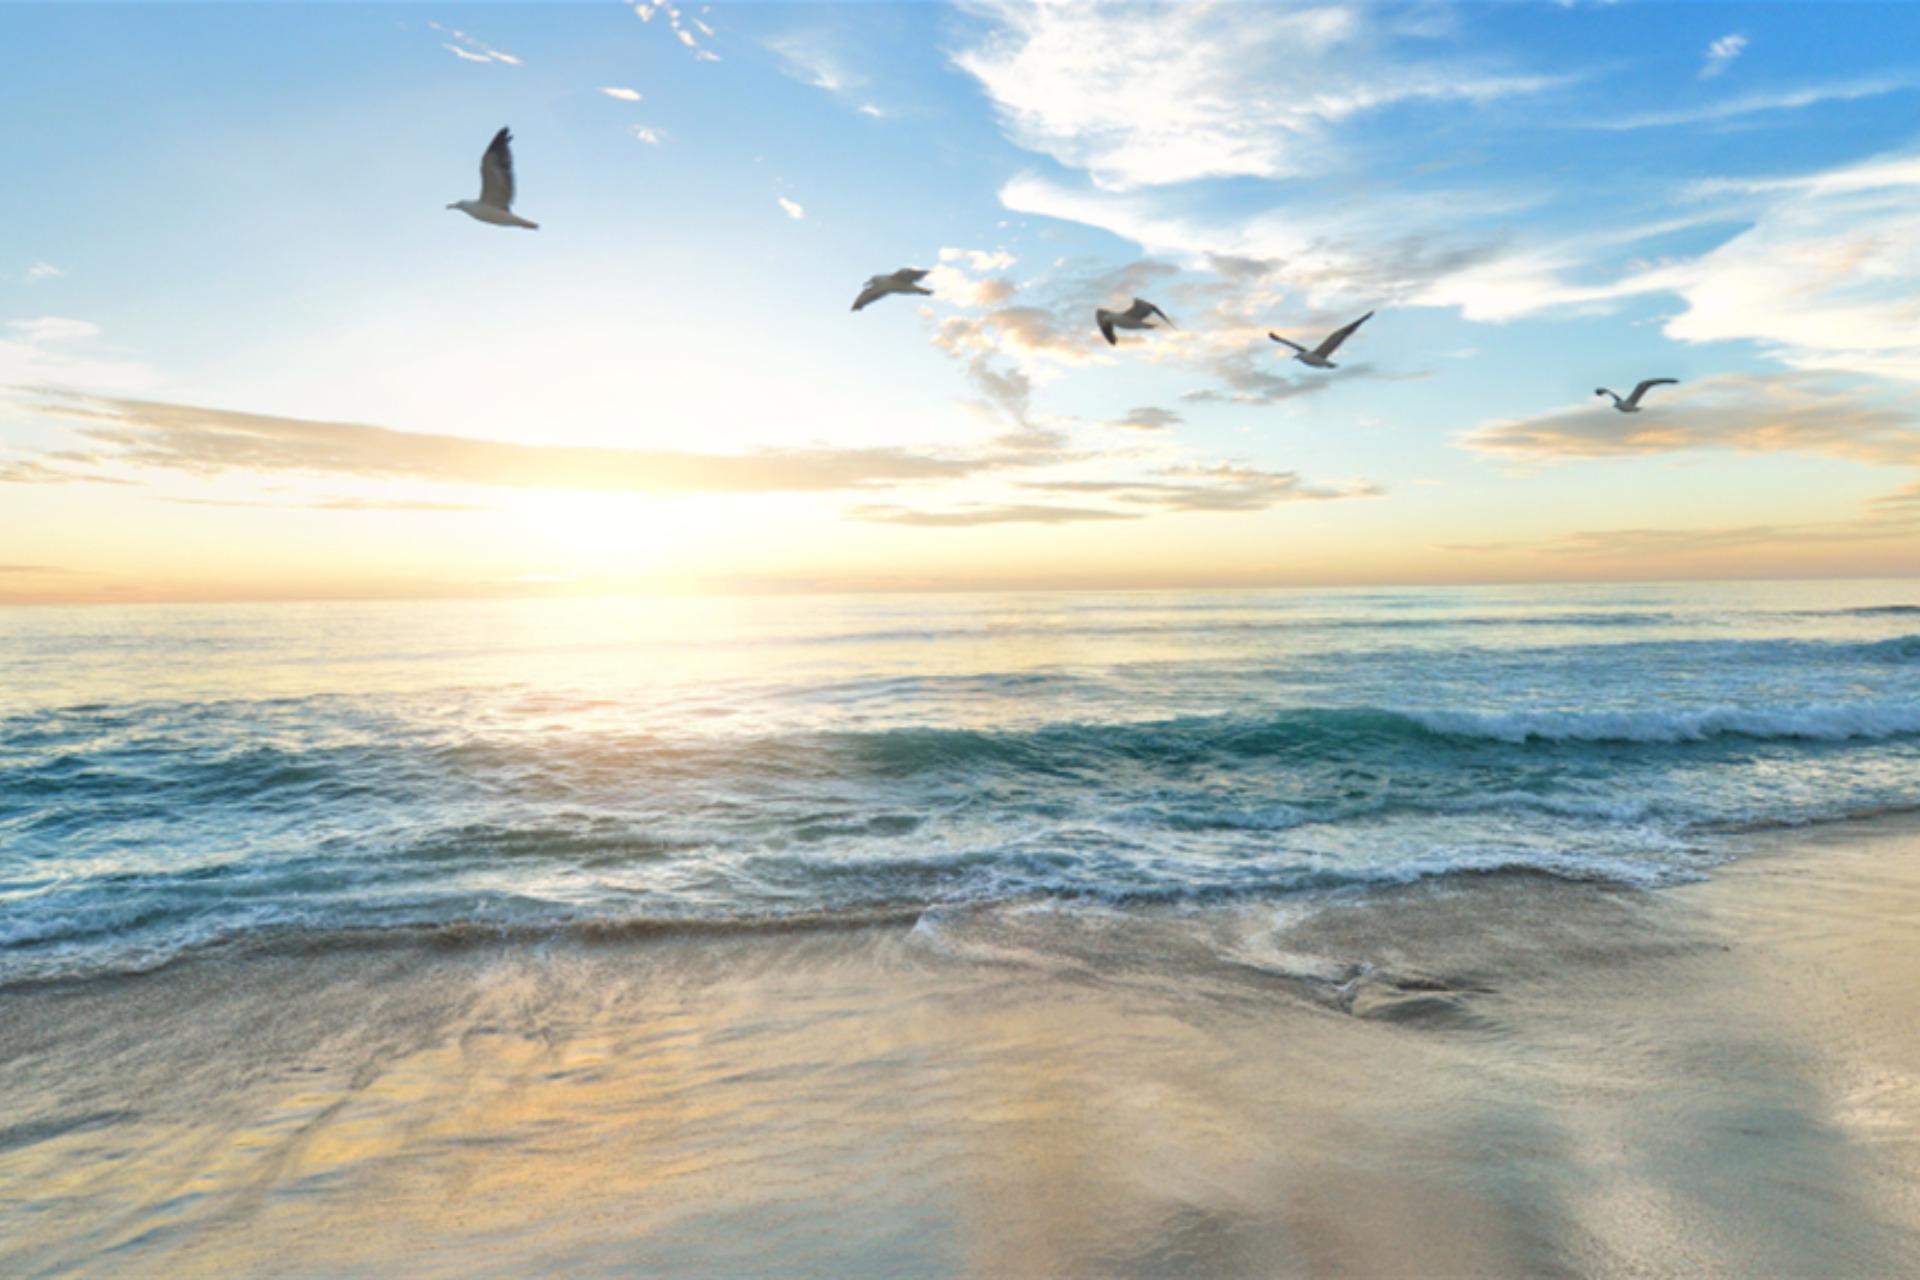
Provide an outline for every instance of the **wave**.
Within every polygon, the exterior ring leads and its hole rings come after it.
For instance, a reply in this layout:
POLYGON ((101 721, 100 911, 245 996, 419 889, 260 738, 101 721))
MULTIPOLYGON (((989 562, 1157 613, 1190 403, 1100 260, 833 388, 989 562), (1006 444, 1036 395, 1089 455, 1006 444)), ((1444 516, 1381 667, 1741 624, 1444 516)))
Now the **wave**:
POLYGON ((1447 736, 1521 743, 1530 741, 1561 742, 1676 744, 1731 737, 1759 740, 1843 741, 1852 739, 1881 740, 1920 734, 1920 702, 1902 700, 1753 708, 1725 706, 1666 711, 1463 712, 1447 711, 1416 713, 1409 718, 1428 731, 1447 736))
POLYGON ((1858 655, 1870 661, 1894 664, 1920 663, 1920 635, 1906 635, 1853 646, 1858 655))
POLYGON ((239 958, 418 948, 439 951, 513 946, 626 945, 685 939, 727 939, 880 929, 909 930, 939 923, 943 911, 1018 903, 1147 911, 1225 907, 1254 902, 1334 896, 1354 908, 1366 892, 1510 875, 1539 877, 1558 882, 1644 890, 1703 880, 1705 862, 1674 863, 1572 855, 1549 850, 1459 849, 1373 866, 1289 864, 1234 882, 1110 885, 1079 880, 1059 867, 995 868, 992 874, 963 879, 941 894, 888 897, 831 908, 743 911, 726 914, 668 913, 504 916, 492 913, 368 920, 314 910, 252 912, 218 921, 199 913, 179 926, 103 947, 92 944, 105 921, 70 917, 71 935, 50 919, 24 937, 0 935, 0 989, 149 974, 198 957, 229 956, 239 958))

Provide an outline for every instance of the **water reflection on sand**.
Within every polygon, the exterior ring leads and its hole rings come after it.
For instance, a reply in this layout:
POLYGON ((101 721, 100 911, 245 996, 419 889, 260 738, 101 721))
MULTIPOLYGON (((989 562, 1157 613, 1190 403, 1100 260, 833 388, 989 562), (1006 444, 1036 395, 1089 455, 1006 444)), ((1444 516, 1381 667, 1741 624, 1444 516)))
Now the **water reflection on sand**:
POLYGON ((1899 831, 1756 860, 1706 886, 1652 893, 1510 874, 1359 899, 1158 913, 997 907, 945 912, 920 925, 607 942, 421 944, 208 953, 143 977, 11 990, 0 1045, 0 1270, 8 1274, 1376 1275, 1895 1274, 1920 1243, 1913 1186, 1920 1112, 1898 975, 1914 973, 1915 872, 1862 882, 1860 866, 1896 867, 1920 842, 1899 831))

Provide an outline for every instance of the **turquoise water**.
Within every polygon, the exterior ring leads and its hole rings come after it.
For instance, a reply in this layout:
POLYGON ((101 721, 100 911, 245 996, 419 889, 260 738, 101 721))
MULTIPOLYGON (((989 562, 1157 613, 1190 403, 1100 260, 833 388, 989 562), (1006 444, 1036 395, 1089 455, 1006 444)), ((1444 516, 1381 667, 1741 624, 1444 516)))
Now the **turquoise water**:
POLYGON ((0 982, 148 968, 195 948, 361 939, 388 931, 619 932, 924 916, 949 905, 1026 899, 1123 911, 1345 892, 1516 867, 1566 879, 1655 887, 1707 875, 1756 828, 1920 807, 1920 585, 1871 582, 1432 590, 29 608, 0 611, 0 982))

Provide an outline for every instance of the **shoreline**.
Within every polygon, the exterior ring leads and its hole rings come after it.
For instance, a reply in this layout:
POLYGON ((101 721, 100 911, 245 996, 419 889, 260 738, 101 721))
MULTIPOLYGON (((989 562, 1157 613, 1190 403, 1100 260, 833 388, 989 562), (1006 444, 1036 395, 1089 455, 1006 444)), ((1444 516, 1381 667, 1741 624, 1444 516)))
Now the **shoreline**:
POLYGON ((1649 891, 1506 874, 1325 900, 1153 914, 1015 907, 944 913, 932 924, 761 935, 191 958, 127 982, 11 993, 0 1058, 11 1085, 0 1119, 0 1269, 12 1274, 561 1275, 1377 1275, 1894 1274, 1920 1247, 1920 1043, 1908 1014, 1920 947, 1920 818, 1902 816, 1761 834, 1705 882, 1649 891))

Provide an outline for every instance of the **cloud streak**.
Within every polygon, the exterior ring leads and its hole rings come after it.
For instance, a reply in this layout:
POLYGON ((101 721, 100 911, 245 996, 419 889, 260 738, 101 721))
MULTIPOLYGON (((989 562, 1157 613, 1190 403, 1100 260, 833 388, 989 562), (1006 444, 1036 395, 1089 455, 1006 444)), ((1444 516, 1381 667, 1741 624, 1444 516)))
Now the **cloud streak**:
POLYGON ((1365 480, 1337 486, 1305 482, 1296 471, 1274 472, 1227 463, 1166 468, 1158 474, 1166 478, 1158 481, 1020 481, 1019 488, 1056 494, 1109 495, 1117 502, 1181 512, 1242 512, 1263 510, 1283 503, 1379 496, 1385 491, 1365 480))
POLYGON ((429 28, 451 37, 452 41, 442 46, 462 60, 479 63, 497 63, 514 66, 523 65, 519 58, 495 49, 462 31, 441 26, 436 23, 428 23, 429 28))
POLYGON ((1708 48, 1702 68, 1699 74, 1701 79, 1711 79, 1722 75, 1742 53, 1748 42, 1746 36, 1739 34, 1730 34, 1713 42, 1708 48))
POLYGON ((1792 372, 1776 374, 1725 375, 1678 388, 1660 388, 1672 397, 1628 416, 1603 405, 1581 405, 1527 418, 1487 423, 1467 433, 1459 442, 1471 450, 1523 464, 1658 455, 1705 449, 1726 449, 1744 453, 1802 452, 1887 466, 1920 466, 1920 397, 1852 379, 1792 372))
POLYGON ((94 453, 57 455, 76 465, 165 471, 205 478, 229 474, 335 476, 505 488, 580 490, 660 494, 812 492, 855 490, 905 482, 956 479, 1004 464, 991 456, 945 457, 896 448, 763 450, 739 455, 702 454, 671 450, 527 445, 354 424, 322 422, 151 401, 63 394, 38 405, 39 412, 73 423, 75 432, 96 447, 94 453))
POLYGON ((1041 504, 973 504, 942 511, 926 511, 891 505, 868 505, 848 509, 849 518, 865 522, 927 528, 964 528, 1003 524, 1060 525, 1074 523, 1120 521, 1144 518, 1143 513, 1088 507, 1075 507, 1041 504))

